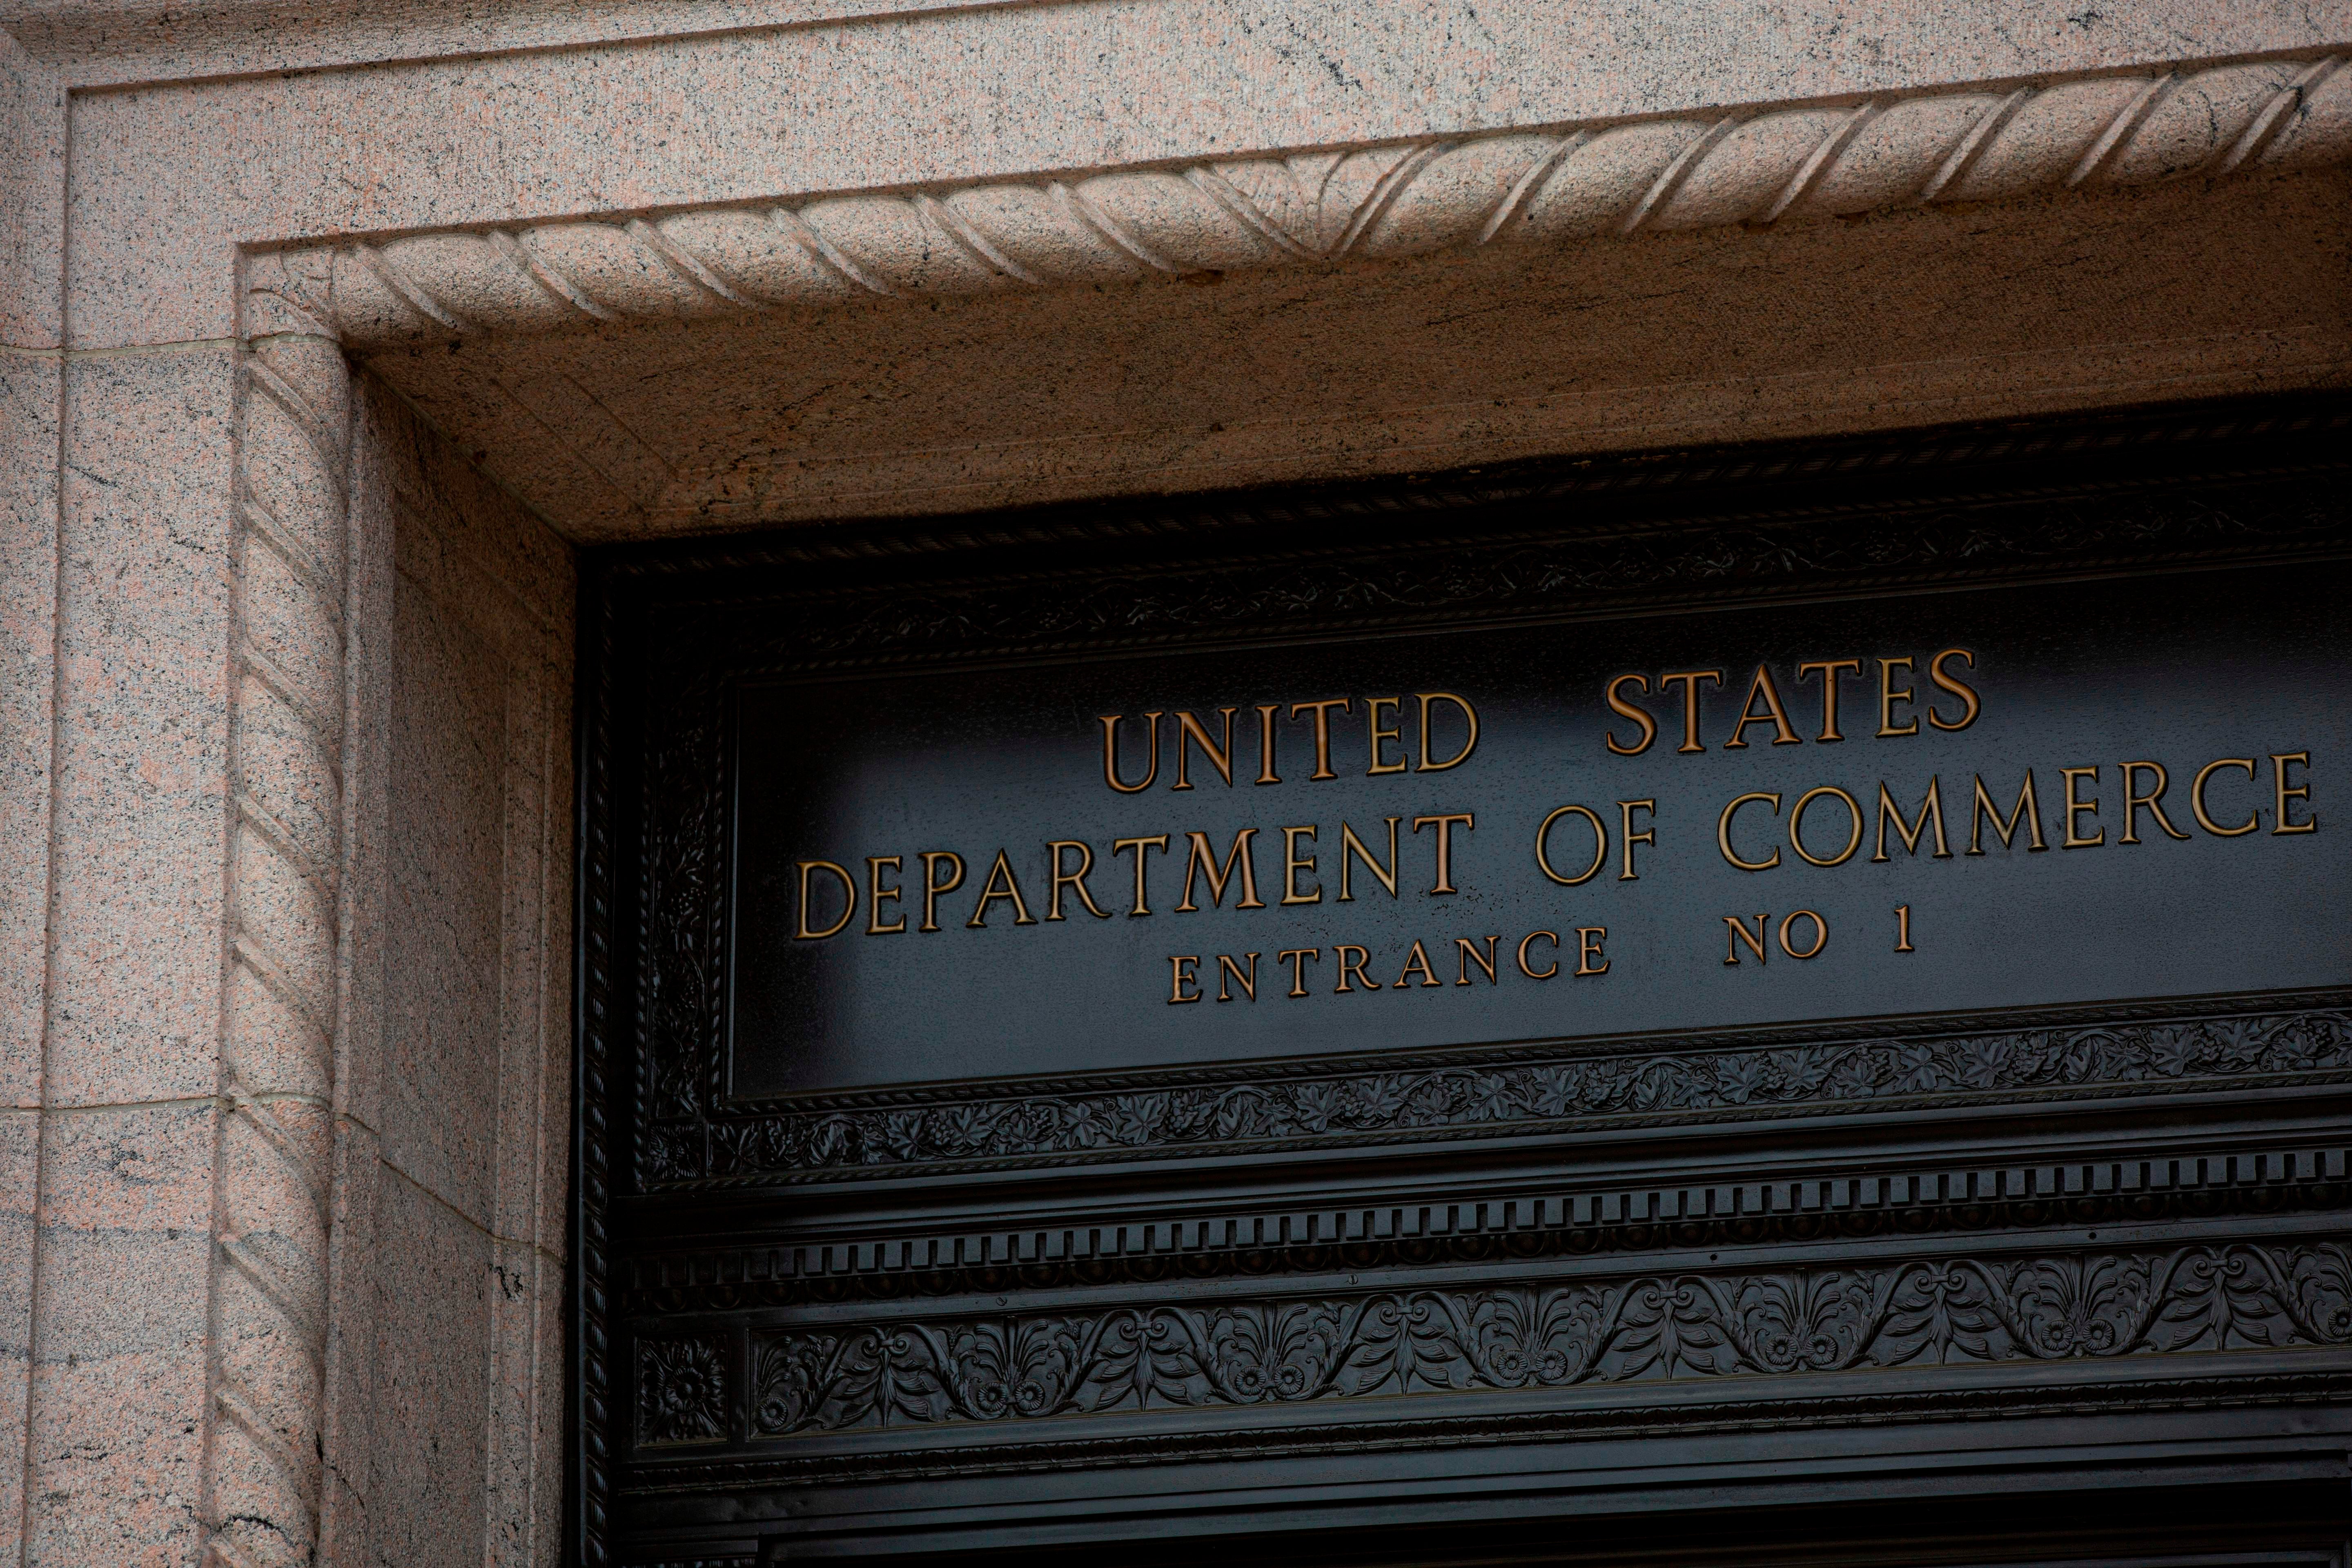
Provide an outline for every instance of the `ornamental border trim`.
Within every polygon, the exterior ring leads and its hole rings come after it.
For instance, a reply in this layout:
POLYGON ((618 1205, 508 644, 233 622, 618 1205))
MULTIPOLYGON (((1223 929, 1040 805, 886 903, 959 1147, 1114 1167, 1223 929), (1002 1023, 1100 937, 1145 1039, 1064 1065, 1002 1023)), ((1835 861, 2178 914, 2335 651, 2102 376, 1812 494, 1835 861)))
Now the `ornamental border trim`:
POLYGON ((859 1096, 867 1103, 652 1124, 645 1172, 662 1190, 1131 1161, 1813 1116, 2352 1082, 2352 1011, 2340 993, 2326 993, 2327 1007, 2268 997, 2265 1010, 2152 1006, 2052 1009, 2047 1023, 2022 1013, 1992 1028, 1955 1027, 1953 1019, 1772 1029, 1597 1051, 1590 1042, 1476 1048, 1390 1062, 1318 1061, 1131 1074, 1117 1088, 965 1086, 859 1096), (694 1169, 707 1132, 709 1164, 694 1169))
POLYGON ((1372 1397, 1898 1371, 1906 1367, 2120 1360, 2189 1352, 2339 1349, 2352 1344, 2352 1255, 2339 1240, 2284 1240, 2073 1250, 2011 1258, 1945 1257, 1778 1268, 1680 1269, 1546 1282, 1411 1286, 1202 1302, 1176 1300, 1091 1308, 898 1315, 883 1321, 751 1329, 740 1396, 731 1387, 720 1339, 709 1333, 653 1334, 637 1341, 639 1447, 789 1439, 851 1431, 981 1426, 1188 1410, 1307 1406, 1372 1397))
POLYGON ((1734 226, 1755 228, 1879 210, 2138 187, 2184 178, 2329 166, 2352 159, 2352 71, 2337 54, 1973 89, 1936 89, 1670 118, 1427 138, 1344 150, 1055 174, 909 191, 844 194, 620 218, 579 219, 285 247, 281 288, 355 353, 423 342, 583 331, 886 298, 978 294, 1219 276, 1232 271, 1734 226))

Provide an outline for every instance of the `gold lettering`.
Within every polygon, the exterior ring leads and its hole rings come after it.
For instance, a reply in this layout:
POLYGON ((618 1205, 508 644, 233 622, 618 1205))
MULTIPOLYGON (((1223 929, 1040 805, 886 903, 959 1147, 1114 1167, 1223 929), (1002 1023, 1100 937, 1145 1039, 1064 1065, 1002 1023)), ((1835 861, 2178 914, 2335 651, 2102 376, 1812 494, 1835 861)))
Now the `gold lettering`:
POLYGON ((2129 844, 2141 842, 2137 836, 2137 813, 2143 807, 2150 811, 2158 826, 2172 838, 2185 840, 2190 836, 2177 830, 2162 808, 2161 800, 2168 786, 2168 774, 2160 763, 2142 761, 2121 763, 2126 797, 2126 820, 2125 831, 2117 842, 2129 844), (2138 772, 2144 769, 2154 773, 2156 783, 2153 794, 2142 795, 2137 791, 2135 780, 2138 772))
POLYGON ((1277 952, 1277 963, 1288 963, 1293 968, 1292 984, 1286 994, 1294 998, 1303 997, 1308 994, 1303 982, 1304 963, 1319 956, 1319 948, 1286 950, 1277 952))
POLYGON ((1862 809, 1851 795, 1836 786, 1821 786, 1809 791, 1800 798, 1790 813, 1788 828, 1790 843, 1801 858, 1817 867, 1832 867, 1843 864, 1856 852, 1864 832, 1862 809), (1837 797, 1849 808, 1851 829, 1847 843, 1835 857, 1825 858, 1811 854, 1801 840, 1801 820, 1812 801, 1828 796, 1837 797))
POLYGON ((1339 699, 1293 704, 1290 716, 1294 721, 1302 714, 1312 711, 1316 748, 1316 767, 1309 781, 1329 780, 1338 776, 1329 764, 1330 740, 1328 711, 1335 707, 1343 712, 1350 712, 1350 699, 1339 699))
POLYGON ((1558 933, 1549 931, 1536 931, 1523 938, 1517 950, 1517 961, 1520 972, 1531 979, 1547 980, 1555 976, 1559 972, 1556 957, 1549 969, 1539 972, 1533 969, 1528 962, 1528 949, 1532 942, 1539 938, 1547 940, 1557 949, 1559 943, 1558 933))
POLYGON ((1170 841, 1167 834, 1154 836, 1121 838, 1113 841, 1114 856, 1134 849, 1135 891, 1133 906, 1129 912, 1130 918, 1150 915, 1146 894, 1146 848, 1155 848, 1166 853, 1170 841))
POLYGON ((1607 705, 1617 714, 1634 721, 1642 727, 1638 743, 1629 746, 1619 743, 1612 729, 1603 734, 1608 751, 1622 755, 1640 755, 1649 748, 1656 737, 1657 724, 1647 711, 1622 698, 1620 690, 1627 682, 1635 682, 1645 695, 1649 686, 1646 675, 1633 673, 1622 675, 1610 682, 1606 689, 1607 705))
POLYGON ((1424 825, 1435 824, 1436 868, 1435 884, 1432 890, 1433 895, 1451 894, 1457 891, 1451 880, 1450 853, 1452 824, 1462 824, 1465 831, 1475 830, 1474 814, 1464 813, 1417 816, 1412 820, 1416 837, 1424 825))
POLYGON ((1391 763, 1384 763, 1381 757, 1383 741, 1401 741, 1401 716, 1395 711, 1402 704, 1402 697, 1368 698, 1368 722, 1370 740, 1370 775, 1407 772, 1408 760, 1402 756, 1391 763), (1383 706, 1391 710, 1389 717, 1398 727, 1381 728, 1381 710, 1383 706))
POLYGON ((2310 789, 2308 782, 2299 786, 2288 785, 2285 769, 2291 762, 2309 768, 2309 752, 2305 752, 2271 754, 2274 769, 2275 820, 2273 836, 2314 832, 2317 825, 2315 814, 2307 821, 2298 824, 2290 823, 2288 801, 2298 797, 2308 803, 2310 789))
POLYGON ((1606 973, 1610 966, 1600 944, 1607 938, 1607 927, 1578 927, 1580 962, 1574 973, 1578 978, 1606 973), (1601 961, 1596 964, 1591 962, 1596 959, 1601 961))
POLYGON ((1228 707, 1219 710, 1223 721, 1223 743, 1221 747, 1212 742, 1204 727, 1190 710, 1177 712, 1179 724, 1177 780, 1171 790, 1189 790, 1195 787, 1189 780, 1188 766, 1191 745, 1196 742, 1206 758, 1229 787, 1232 782, 1231 769, 1234 708, 1228 707))
POLYGON ((1719 817, 1717 836, 1719 850, 1727 862, 1740 869, 1754 872, 1775 868, 1780 863, 1780 852, 1776 847, 1768 861, 1752 862, 1742 859, 1734 851, 1729 839, 1730 826, 1736 812, 1746 804, 1754 801, 1767 801, 1777 815, 1782 796, 1776 793, 1752 792, 1737 796, 1724 809, 1719 817))
POLYGON ((1316 868, 1316 857, 1298 858, 1295 852, 1301 837, 1312 843, 1318 835, 1315 825, 1282 828, 1285 838, 1285 893, 1280 902, 1285 906, 1320 903, 1322 895, 1318 883, 1311 893, 1301 894, 1297 886, 1297 875, 1303 870, 1312 872, 1316 868))
POLYGON ((1607 858, 1608 841, 1604 825, 1595 813, 1586 806, 1571 804, 1557 808, 1543 820, 1536 838, 1535 851, 1538 867, 1549 880, 1563 886, 1579 886, 1598 873, 1607 858), (1548 857, 1547 839, 1552 826, 1561 816, 1570 814, 1580 815, 1589 821, 1596 836, 1596 851, 1590 865, 1580 876, 1563 877, 1551 864, 1548 857))
POLYGON ((1769 915, 1760 913, 1755 916, 1756 929, 1751 935, 1742 918, 1730 916, 1722 917, 1727 927, 1726 966, 1738 966, 1741 961, 1738 955, 1738 946, 1745 945, 1750 949, 1760 965, 1767 962, 1765 943, 1769 915))
POLYGON ((1192 831, 1186 836, 1192 847, 1185 877, 1183 900, 1175 912, 1198 912, 1193 893, 1196 874, 1205 876, 1213 895, 1212 905, 1221 907, 1223 894, 1238 861, 1242 892, 1235 910, 1260 909, 1265 907, 1255 892, 1252 844, 1256 828, 1247 827, 1239 830, 1222 868, 1218 866, 1205 832, 1192 831))
POLYGON ((1341 874, 1342 887, 1338 901, 1352 901, 1350 875, 1353 861, 1359 859, 1374 875, 1392 899, 1398 896, 1398 832, 1401 817, 1390 816, 1385 819, 1389 832, 1389 858, 1385 868, 1373 858, 1369 849, 1346 822, 1342 823, 1343 847, 1341 874))
POLYGON ((1260 723, 1261 768, 1255 783, 1261 785, 1278 784, 1281 781, 1275 772, 1276 755, 1275 721, 1280 704, 1263 704, 1256 707, 1260 723))
POLYGON ((856 886, 845 868, 829 860, 799 861, 799 907, 794 933, 795 940, 823 940, 838 933, 849 924, 857 907, 858 898, 856 886), (812 929, 808 921, 812 897, 810 882, 811 873, 821 869, 836 879, 843 888, 845 899, 845 908, 839 918, 830 926, 821 931, 812 929))
POLYGON ((1054 841, 1049 844, 1050 887, 1048 921, 1065 920, 1062 910, 1062 896, 1065 886, 1074 888, 1077 897, 1091 914, 1099 919, 1110 918, 1092 900, 1084 879, 1092 868, 1093 859, 1090 847, 1083 841, 1054 841), (1063 851, 1074 847, 1080 850, 1081 861, 1076 871, 1066 871, 1063 867, 1063 851))
POLYGON ((1380 983, 1370 980, 1364 968, 1369 959, 1369 950, 1358 944, 1335 944, 1334 952, 1339 973, 1335 994, 1345 994, 1356 989, 1348 983, 1351 973, 1366 991, 1374 992, 1381 988, 1380 983))
POLYGON ((2097 800, 2083 801, 2078 798, 2077 781, 2084 776, 2096 783, 2100 769, 2094 766, 2060 769, 2063 780, 2064 829, 2062 844, 2063 847, 2095 847, 2104 843, 2104 826, 2095 836, 2087 837, 2077 837, 2076 817, 2084 811, 2096 816, 2099 807, 2097 800))
POLYGON ((1661 693, 1666 687, 1681 682, 1684 688, 1684 742, 1677 749, 1678 754, 1702 752, 1706 749, 1698 739, 1698 718, 1699 709, 1698 682, 1703 679, 1711 681, 1719 688, 1723 672, 1719 669, 1676 672, 1662 674, 1659 683, 1661 693))
POLYGON ((1230 954, 1218 954, 1220 991, 1218 999, 1221 1003, 1232 1000, 1226 984, 1228 980, 1241 986, 1246 1000, 1255 1003, 1255 965, 1260 953, 1254 952, 1244 954, 1249 962, 1246 973, 1230 954))
POLYGON ((2019 817, 2022 816, 2029 825, 2031 836, 2029 852, 2047 850, 2040 823, 2032 772, 2027 770, 2018 803, 2005 820, 2000 816, 1987 792, 1980 774, 1975 776, 1969 855, 1982 855, 1980 837, 1982 825, 1989 819, 1995 826, 2004 849, 2011 847, 2019 817))
POLYGON ((1637 844, 1656 845, 1654 830, 1645 830, 1639 834, 1633 832, 1631 818, 1633 810, 1638 808, 1647 810, 1654 817, 1656 810, 1655 798, 1618 802, 1621 815, 1621 841, 1622 845, 1622 868, 1617 880, 1639 879, 1634 868, 1633 848, 1637 844))
POLYGON ((1790 726, 1768 666, 1759 663, 1755 671, 1742 714, 1724 749, 1743 749, 1748 744, 1744 739, 1744 730, 1751 724, 1771 723, 1776 731, 1774 745, 1801 743, 1801 739, 1790 726), (1759 714, 1754 710, 1760 699, 1768 710, 1759 714))
POLYGON ((1890 861, 1885 843, 1890 816, 1906 852, 1916 856, 1921 837, 1932 822, 1935 847, 1931 858, 1951 858, 1946 840, 1944 816, 1940 805, 1939 775, 1932 775, 1916 822, 1907 822, 1882 780, 1878 786, 1878 823, 1873 864, 1890 861))
POLYGON ((1482 954, 1470 938, 1457 938, 1458 985, 1466 986, 1471 984, 1468 975, 1471 964, 1475 963, 1481 968, 1491 984, 1496 983, 1496 945, 1500 939, 1498 934, 1486 938, 1486 952, 1482 954))
POLYGON ((1184 987, 1198 984, 1192 968, 1199 961, 1199 955, 1171 955, 1171 994, 1168 999, 1171 1005, 1201 1002, 1203 998, 1197 989, 1191 994, 1184 994, 1184 987))
POLYGON ((1936 729, 1949 731, 1964 730, 1975 721, 1980 711, 1980 700, 1971 688, 1944 669, 1945 661, 1955 657, 1962 658, 1972 671, 1976 661, 1975 655, 1969 650, 1955 647, 1937 652, 1930 661, 1929 673, 1935 685, 1961 698, 1965 705, 1963 714, 1956 722, 1946 722, 1931 703, 1927 712, 1928 722, 1936 729))
POLYGON ((918 930, 931 933, 941 929, 936 920, 936 906, 940 897, 959 888, 964 880, 966 867, 960 855, 947 851, 921 852, 920 858, 924 863, 925 895, 923 921, 918 930), (939 879, 938 872, 942 863, 952 867, 949 879, 943 882, 939 879))
POLYGON ((967 929, 984 929, 984 916, 992 900, 1002 899, 1011 902, 1015 910, 1015 926, 1037 923, 1028 911, 1005 849, 1000 848, 983 886, 973 917, 967 923, 967 929))
POLYGON ((1910 934, 1910 905, 1895 906, 1898 926, 1898 940, 1894 951, 1898 953, 1907 953, 1915 952, 1910 934))
POLYGON ((2221 837, 2237 837, 2255 832, 2259 826, 2259 812, 2252 807, 2244 826, 2233 828, 2225 828, 2218 825, 2210 816, 2205 795, 2208 781, 2213 773, 2225 767, 2242 768, 2252 782, 2257 775, 2256 763, 2252 759, 2222 758, 2209 763, 2196 775, 2190 794, 2192 810, 2199 824, 2210 834, 2221 837))
POLYGON ((1893 721, 1893 707, 1898 703, 1907 704, 1915 700, 1916 688, 1906 687, 1898 691, 1893 686, 1892 676, 1895 668, 1911 668, 1915 662, 1910 657, 1897 658, 1880 658, 1881 673, 1879 700, 1880 721, 1877 735, 1884 738, 1918 734, 1918 721, 1916 716, 1905 726, 1895 726, 1893 721))
POLYGON ((1465 699, 1451 692, 1416 693, 1420 707, 1420 733, 1421 757, 1415 772, 1444 771, 1456 766, 1468 759, 1477 743, 1479 733, 1478 719, 1474 708, 1465 699), (1437 701, 1452 702, 1463 711, 1467 726, 1466 737, 1459 752, 1448 761, 1437 762, 1431 760, 1431 705, 1437 701))
POLYGON ((1783 919, 1779 928, 1778 940, 1782 951, 1793 959, 1808 960, 1817 955, 1825 946, 1827 936, 1826 923, 1819 914, 1809 910, 1801 910, 1783 919), (1799 918, 1810 919, 1815 926, 1815 935, 1811 946, 1800 952, 1790 942, 1790 926, 1799 918))
POLYGON ((1840 659, 1805 662, 1798 666, 1800 679, 1816 671, 1820 672, 1822 684, 1822 726, 1815 740, 1822 742, 1838 742, 1843 738, 1838 727, 1839 671, 1849 671, 1859 679, 1863 667, 1859 659, 1840 659))
POLYGON ((1140 783, 1129 784, 1122 782, 1118 763, 1118 727, 1124 716, 1118 714, 1100 716, 1104 740, 1104 777, 1109 787, 1122 794, 1139 793, 1149 789, 1156 778, 1159 752, 1158 749, 1160 711, 1145 714, 1149 721, 1150 740, 1150 767, 1140 783))
POLYGON ((1436 980, 1422 942, 1415 940, 1410 951, 1407 961, 1393 988, 1408 988, 1410 976, 1417 970, 1423 977, 1420 983, 1424 987, 1437 987, 1443 984, 1436 980))
POLYGON ((896 872, 902 867, 902 857, 894 856, 868 857, 867 900, 870 919, 866 934, 895 934, 906 932, 908 928, 903 910, 894 925, 883 925, 880 921, 881 908, 886 901, 897 901, 903 894, 899 888, 884 888, 879 879, 882 868, 887 866, 896 872))

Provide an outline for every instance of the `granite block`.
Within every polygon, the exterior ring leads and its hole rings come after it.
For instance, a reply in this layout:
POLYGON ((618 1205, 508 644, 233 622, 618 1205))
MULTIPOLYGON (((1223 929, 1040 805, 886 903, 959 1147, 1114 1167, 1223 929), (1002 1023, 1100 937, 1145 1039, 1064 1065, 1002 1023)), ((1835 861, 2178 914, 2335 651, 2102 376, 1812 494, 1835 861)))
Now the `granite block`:
POLYGON ((383 929, 387 967, 381 1069, 373 1094, 390 1162, 497 1234, 534 1245, 561 1207, 562 1134, 547 1118, 562 1121, 569 1057, 567 964, 570 550, 398 407, 370 405, 369 430, 382 440, 364 461, 365 484, 381 493, 393 539, 390 636, 382 677, 386 706, 388 876, 383 929))
POLYGON ((485 1559, 493 1325, 490 1301, 498 1288, 496 1248, 488 1236, 426 1190, 387 1167, 380 1183, 373 1217, 373 1288, 364 1310, 373 1396, 358 1417, 370 1425, 351 1459, 355 1484, 368 1500, 369 1562, 393 1563, 406 1568, 475 1568, 485 1559))
POLYGON ((514 627, 519 647, 567 667, 576 582, 572 548, 481 470, 473 458, 421 420, 384 383, 369 376, 362 382, 383 405, 373 431, 386 487, 397 494, 400 513, 433 537, 450 560, 464 563, 488 592, 478 617, 488 627, 514 627))
POLYGON ((550 1560, 560 1535, 560 1515, 553 1505, 562 1495, 563 1441, 561 1422, 565 1375, 562 1333, 563 1268, 560 1259, 523 1243, 496 1242, 492 1265, 492 1343, 488 1399, 490 1418, 487 1513, 488 1527, 487 1561, 498 1568, 521 1568, 550 1560))
MULTIPOLYGON (((29 48, 69 65, 74 85, 181 79, 329 68, 356 60, 427 59, 837 23, 955 8, 949 0, 624 0, 591 8, 549 0, 521 0, 492 9, 431 4, 389 8, 350 0, 289 7, 280 0, 234 0, 189 13, 155 0, 51 0, 20 12, 13 24, 29 48)), ((1678 5, 1638 17, 1652 26, 1619 30, 1654 49, 1683 43, 1685 58, 1697 61, 1706 44, 1685 37, 1693 32, 1769 43, 1777 34, 1802 45, 1905 50, 1927 29, 1903 8, 1817 4, 1792 18, 1754 6, 1755 15, 1678 5)), ((1930 15, 1949 26, 1957 43, 1991 63, 2041 50, 2057 54, 2111 43, 2136 17, 1973 5, 1940 7, 1930 15)), ((2195 17, 2187 5, 2158 7, 2144 37, 2166 22, 2193 38, 2195 17)), ((2234 19, 2252 24, 2273 19, 2287 7, 2264 3, 2234 7, 2234 19)), ((1467 30, 1456 47, 1489 57, 1499 41, 1467 30)))
POLYGON ((563 1146, 561 1132, 546 1120, 551 1108, 561 1123, 564 1100, 549 1100, 550 1036, 568 1040, 567 1010, 551 1005, 549 979, 566 971, 567 952, 551 944, 551 906, 561 897, 569 798, 553 792, 556 752, 564 745, 567 729, 551 699, 567 686, 545 658, 512 670, 507 689, 504 853, 500 879, 506 952, 501 981, 497 1201, 490 1226, 499 1236, 538 1241, 547 1182, 562 1180, 560 1168, 551 1168, 547 1151, 563 1146))
POLYGON ((363 0, 340 0, 289 5, 282 0, 235 0, 194 12, 100 0, 95 4, 52 4, 12 16, 11 24, 41 58, 58 61, 76 87, 330 68, 364 61, 439 58, 796 25, 952 7, 969 0, 625 0, 587 9, 561 0, 527 0, 489 9, 427 5, 387 7, 363 0))
POLYGON ((7 825, 0 836, 0 1107, 28 1107, 39 1104, 40 1060, 47 942, 58 547, 57 445, 64 363, 57 355, 0 353, 0 822, 7 825))
POLYGON ((353 386, 354 426, 347 570, 350 613, 344 658, 350 701, 343 902, 343 1024, 335 1046, 334 1103, 340 1114, 373 1137, 381 1124, 386 1031, 389 870, 393 850, 391 740, 395 670, 394 531, 397 500, 386 459, 390 432, 414 421, 379 381, 361 376, 353 386))
POLYGON ((10 150, 0 161, 0 347, 55 348, 60 345, 63 258, 62 207, 65 184, 66 80, 58 61, 31 56, 6 30, 0 30, 0 146, 10 150))
POLYGON ((372 1310, 385 1289, 375 1221, 385 1177, 379 1139, 363 1124, 345 1115, 338 1119, 334 1148, 328 1285, 328 1321, 322 1416, 319 1552, 322 1563, 370 1563, 370 1453, 379 1433, 375 1407, 375 1326, 372 1310))
POLYGON ((20 1542, 25 1523, 26 1436, 30 1377, 39 1119, 37 1111, 0 1107, 0 1542, 20 1542))
POLYGON ((506 668, 497 650, 404 573, 394 589, 394 686, 390 736, 392 774, 390 893, 386 929, 388 984, 382 1128, 388 1162, 487 1229, 495 1205, 495 1157, 499 1118, 505 778, 508 768, 506 668))
POLYGON ((59 576, 58 752, 47 1099, 54 1106, 165 1100, 213 1093, 223 973, 228 713, 231 359, 226 348, 79 359, 67 372, 69 444, 59 576))
MULTIPOLYGON (((536 1209, 527 1228, 519 1220, 512 1235, 532 1237, 542 1250, 560 1260, 568 1258, 570 1142, 574 1034, 572 972, 573 937, 573 813, 574 789, 571 669, 567 665, 543 692, 548 763, 545 798, 549 806, 541 825, 545 876, 541 883, 543 960, 537 977, 540 1025, 533 1046, 538 1057, 537 1094, 530 1122, 537 1131, 536 1209)), ((561 1378, 556 1363, 545 1363, 550 1378, 561 1378)))
POLYGON ((89 1568, 192 1563, 201 1544, 208 1359, 206 1346, 216 1113, 209 1101, 115 1110, 51 1112, 43 1117, 38 1276, 35 1292, 25 1542, 26 1568, 89 1568))

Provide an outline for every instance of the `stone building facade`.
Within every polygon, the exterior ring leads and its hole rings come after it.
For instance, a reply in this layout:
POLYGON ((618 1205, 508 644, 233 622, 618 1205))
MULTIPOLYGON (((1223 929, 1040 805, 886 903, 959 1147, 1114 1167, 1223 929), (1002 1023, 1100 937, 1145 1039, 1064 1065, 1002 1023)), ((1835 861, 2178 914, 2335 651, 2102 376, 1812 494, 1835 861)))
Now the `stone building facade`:
POLYGON ((567 1553, 566 1398, 583 1347, 565 1333, 573 1047, 574 558, 583 548, 759 528, 1454 468, 1532 458, 1853 433, 2343 385, 2352 366, 2352 8, 2341 4, 1689 4, 1644 8, 1174 0, 877 7, 836 0, 452 4, 0 0, 0 1542, 34 1565, 555 1563, 567 1553))

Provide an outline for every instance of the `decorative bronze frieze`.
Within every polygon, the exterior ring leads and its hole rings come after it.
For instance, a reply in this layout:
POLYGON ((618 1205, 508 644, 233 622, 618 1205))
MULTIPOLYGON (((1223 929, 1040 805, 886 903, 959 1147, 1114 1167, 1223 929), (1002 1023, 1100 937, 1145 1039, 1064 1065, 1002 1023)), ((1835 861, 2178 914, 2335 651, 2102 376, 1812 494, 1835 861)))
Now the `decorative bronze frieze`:
MULTIPOLYGON (((2067 1361, 2252 1348, 2352 1345, 2352 1255, 2338 1244, 2220 1246, 1715 1273, 1695 1270, 1540 1286, 1435 1287, 1192 1305, 1177 1303, 947 1318, 915 1316, 847 1329, 826 1325, 751 1336, 752 1438, 895 1425, 1009 1422, 1118 1411, 1256 1406, 1471 1390, 1560 1389, 1592 1383, 1801 1374, 1921 1365, 2067 1361)), ((671 1355, 670 1342, 647 1341, 646 1357, 671 1355)))

